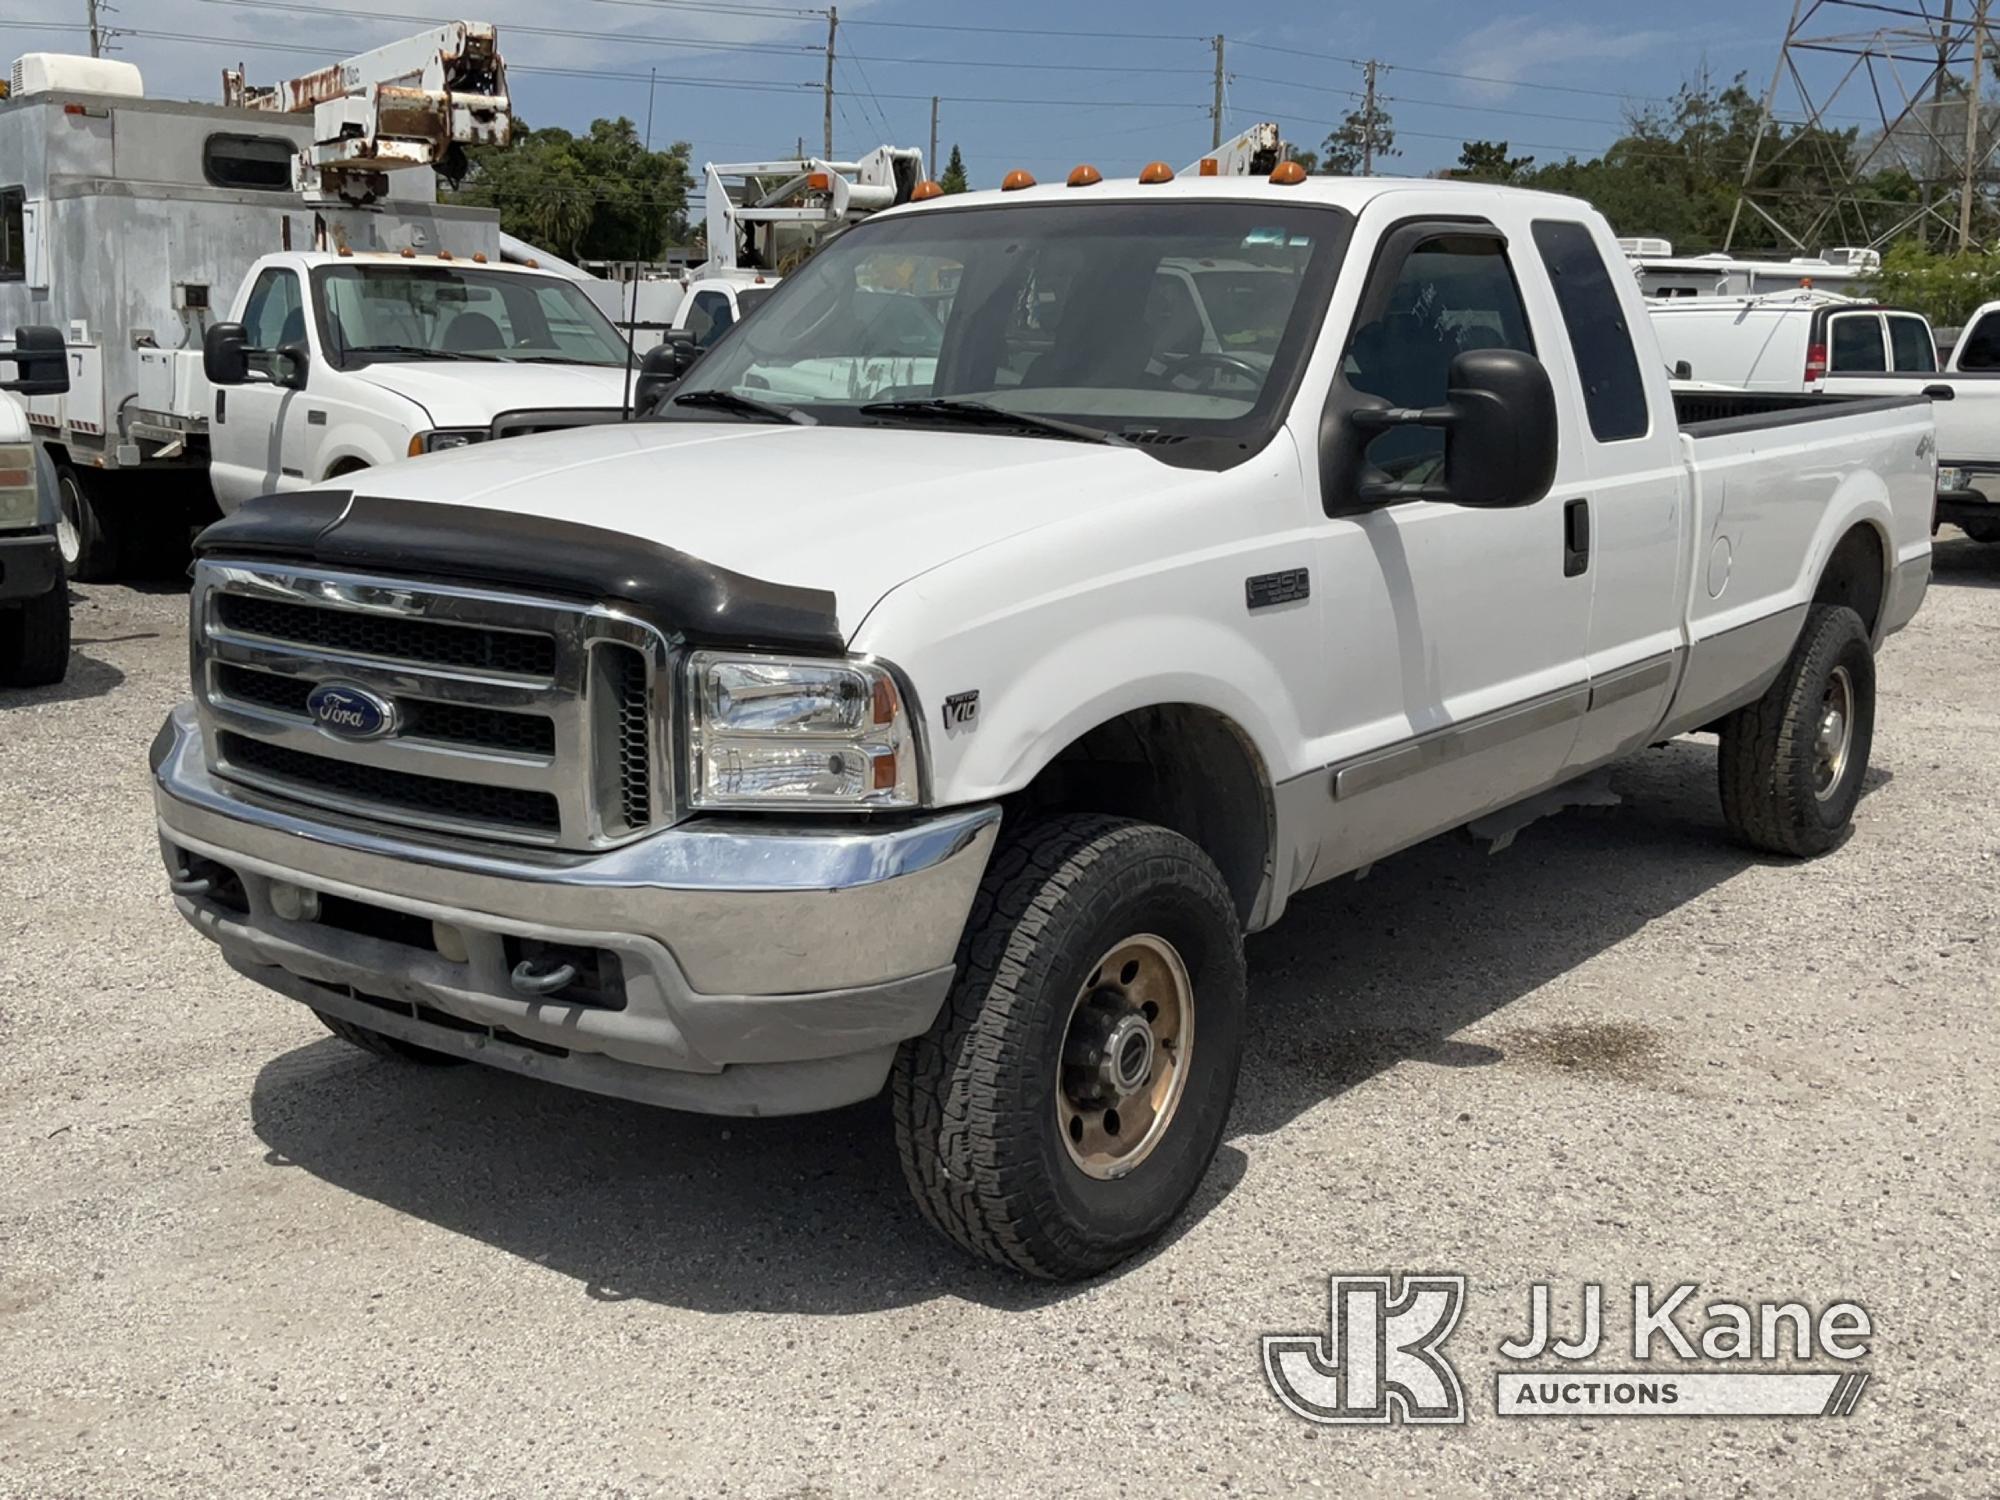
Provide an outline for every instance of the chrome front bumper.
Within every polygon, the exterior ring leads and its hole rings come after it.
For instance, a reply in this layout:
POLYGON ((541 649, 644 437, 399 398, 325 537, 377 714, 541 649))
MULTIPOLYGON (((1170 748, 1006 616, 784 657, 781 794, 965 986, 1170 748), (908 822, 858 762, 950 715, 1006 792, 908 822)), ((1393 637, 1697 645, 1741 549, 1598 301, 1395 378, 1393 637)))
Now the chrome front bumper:
POLYGON ((810 1112, 866 1098, 880 1088, 898 1043, 929 1028, 950 983, 957 944, 1000 826, 997 806, 958 809, 894 827, 781 825, 738 819, 699 819, 613 850, 576 854, 446 844, 302 813, 210 776, 192 705, 178 706, 162 727, 151 753, 159 831, 178 909, 239 971, 294 999, 385 1033, 575 1087, 697 1111, 743 1114, 810 1112), (624 976, 624 1007, 615 1009, 524 996, 510 983, 509 944, 525 940, 612 952, 624 976), (393 915, 366 931, 277 914, 273 886, 294 886, 393 915), (225 868, 241 888, 228 902, 195 888, 189 857, 225 868), (376 929, 410 933, 409 917, 453 930, 449 948, 370 935, 376 929))

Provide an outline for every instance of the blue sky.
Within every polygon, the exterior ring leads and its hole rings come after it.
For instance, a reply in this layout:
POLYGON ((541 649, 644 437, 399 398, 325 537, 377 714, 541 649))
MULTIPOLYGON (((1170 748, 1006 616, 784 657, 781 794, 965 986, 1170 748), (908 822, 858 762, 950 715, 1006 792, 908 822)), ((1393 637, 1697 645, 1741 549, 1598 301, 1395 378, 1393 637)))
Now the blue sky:
MULTIPOLYGON (((1539 160, 1594 152, 1618 134, 1620 115, 1706 67, 1720 79, 1747 69, 1759 88, 1768 78, 1790 7, 1788 0, 1476 4, 1461 0, 1401 0, 1356 4, 1270 0, 1245 8, 1167 0, 1089 4, 1049 0, 842 0, 835 128, 837 156, 881 144, 927 145, 931 94, 941 95, 939 145, 961 144, 976 185, 991 185, 1013 165, 1047 176, 1087 159, 1111 173, 1160 157, 1181 165, 1208 146, 1214 33, 1226 33, 1227 128, 1275 118, 1298 144, 1316 146, 1361 88, 1361 70, 1342 59, 1379 58, 1379 83, 1403 150, 1386 168, 1416 174, 1453 162, 1464 138, 1503 138, 1539 160)), ((655 69, 654 140, 689 139, 697 162, 790 154, 799 138, 819 149, 825 14, 756 0, 468 0, 463 9, 442 9, 430 0, 112 0, 117 54, 143 67, 151 93, 215 99, 222 66, 243 60, 254 82, 289 75, 458 15, 499 23, 517 110, 533 123, 581 128, 598 114, 646 118, 648 69, 655 69)), ((86 0, 9 0, 0 10, 0 53, 84 48, 78 25, 86 0)))

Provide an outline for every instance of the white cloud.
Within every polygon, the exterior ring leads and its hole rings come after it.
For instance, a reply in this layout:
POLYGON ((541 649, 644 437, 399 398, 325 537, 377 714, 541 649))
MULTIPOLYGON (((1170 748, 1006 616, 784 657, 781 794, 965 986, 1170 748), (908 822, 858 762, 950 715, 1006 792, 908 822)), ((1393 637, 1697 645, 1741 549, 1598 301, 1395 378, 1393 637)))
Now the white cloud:
POLYGON ((1593 87, 1606 87, 1597 73, 1584 78, 1566 65, 1617 62, 1639 57, 1667 44, 1685 40, 1672 32, 1611 27, 1581 22, 1550 21, 1530 16, 1499 17, 1460 37, 1444 54, 1439 67, 1495 82, 1466 82, 1461 86, 1469 96, 1495 99, 1508 96, 1512 82, 1584 82, 1593 87))

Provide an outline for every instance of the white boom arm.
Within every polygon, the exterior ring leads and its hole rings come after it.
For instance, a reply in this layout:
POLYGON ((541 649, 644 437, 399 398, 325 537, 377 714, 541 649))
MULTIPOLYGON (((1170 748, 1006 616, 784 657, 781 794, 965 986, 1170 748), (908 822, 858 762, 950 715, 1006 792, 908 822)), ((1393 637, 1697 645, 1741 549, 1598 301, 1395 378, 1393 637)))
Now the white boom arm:
POLYGON ((921 151, 884 145, 855 162, 831 162, 815 159, 704 165, 707 245, 709 252, 704 274, 738 269, 742 230, 755 237, 760 228, 767 228, 766 244, 757 248, 766 269, 776 269, 778 257, 773 250, 776 226, 834 227, 907 200, 924 175, 921 151))
POLYGON ((466 144, 507 145, 512 119, 495 26, 461 20, 266 88, 249 87, 238 69, 224 72, 224 103, 232 107, 314 114, 314 142, 300 154, 294 173, 298 188, 309 195, 366 203, 387 194, 387 173, 403 167, 430 166, 448 178, 463 176, 466 144))
POLYGON ((1279 126, 1273 122, 1261 122, 1250 127, 1178 172, 1179 177, 1208 176, 1268 175, 1284 157, 1284 144, 1279 126))

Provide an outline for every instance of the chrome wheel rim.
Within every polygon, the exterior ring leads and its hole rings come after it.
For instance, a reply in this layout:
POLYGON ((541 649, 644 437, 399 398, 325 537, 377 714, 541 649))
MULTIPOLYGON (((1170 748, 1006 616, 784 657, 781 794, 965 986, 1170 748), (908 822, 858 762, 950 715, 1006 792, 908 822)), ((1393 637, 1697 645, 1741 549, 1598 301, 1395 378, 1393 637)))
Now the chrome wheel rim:
POLYGON ((80 529, 78 515, 79 496, 75 493, 75 481, 66 476, 59 481, 56 532, 60 554, 65 565, 73 568, 80 555, 80 529))
POLYGON ((1172 944, 1149 933, 1124 938, 1098 960, 1072 1002, 1058 1062, 1055 1095, 1056 1129, 1073 1163, 1088 1176, 1106 1181, 1127 1175, 1149 1156, 1170 1128, 1184 1094, 1194 1042, 1195 1003, 1185 964, 1172 944))
POLYGON ((1815 791, 1820 800, 1829 800, 1843 781, 1852 745, 1855 694, 1850 672, 1844 667, 1835 667, 1822 697, 1815 736, 1815 791))

